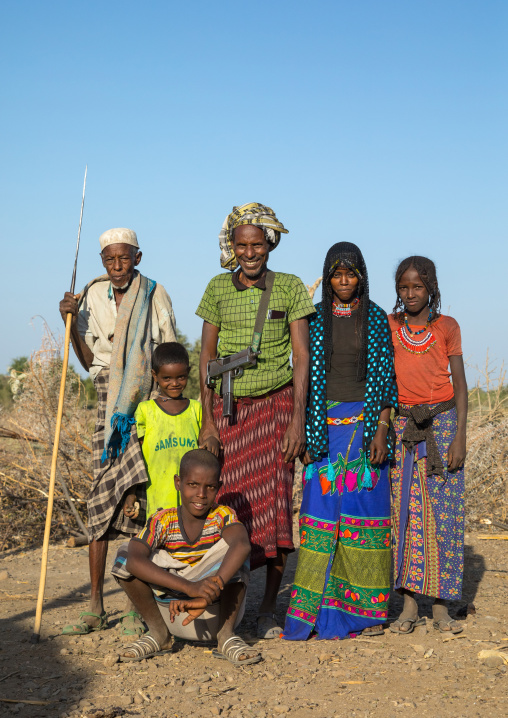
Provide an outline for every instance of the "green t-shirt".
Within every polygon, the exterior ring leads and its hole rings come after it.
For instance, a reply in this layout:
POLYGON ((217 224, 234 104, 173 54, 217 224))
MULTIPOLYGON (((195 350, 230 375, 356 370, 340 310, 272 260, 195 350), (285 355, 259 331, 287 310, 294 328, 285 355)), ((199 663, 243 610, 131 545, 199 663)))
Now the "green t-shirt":
MULTIPOLYGON (((234 380, 234 397, 259 396, 285 385, 292 379, 292 369, 290 363, 291 345, 289 325, 293 322, 314 313, 314 306, 307 290, 302 281, 294 275, 277 272, 270 298, 268 313, 264 324, 260 348, 261 352, 255 367, 245 367, 243 377, 234 380)), ((209 282, 196 313, 199 317, 219 328, 218 356, 223 357, 244 350, 251 344, 255 321, 262 292, 267 290, 256 286, 237 289, 233 281, 233 275, 228 272, 216 276, 209 282)), ((220 382, 217 382, 216 391, 220 394, 220 382)), ((259 283, 264 286, 264 281, 259 283)))
POLYGON ((147 499, 147 517, 156 512, 159 508, 166 509, 180 505, 180 496, 174 485, 174 475, 178 474, 182 457, 190 450, 198 448, 197 442, 202 420, 202 407, 200 402, 191 399, 187 408, 178 415, 168 415, 153 399, 139 403, 135 414, 138 438, 144 438, 142 449, 149 479, 146 485, 147 499))

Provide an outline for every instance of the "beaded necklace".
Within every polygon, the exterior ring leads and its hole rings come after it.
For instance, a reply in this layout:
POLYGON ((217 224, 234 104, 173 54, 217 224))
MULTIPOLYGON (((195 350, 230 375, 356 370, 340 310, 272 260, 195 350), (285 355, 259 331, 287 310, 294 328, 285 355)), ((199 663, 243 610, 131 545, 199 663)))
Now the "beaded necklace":
POLYGON ((420 330, 415 332, 410 329, 408 322, 408 318, 406 313, 404 313, 404 323, 406 328, 409 333, 415 336, 416 336, 423 333, 428 327, 429 326, 432 315, 432 310, 429 310, 429 314, 425 326, 420 330))
POLYGON ((357 296, 351 303, 347 304, 338 303, 334 302, 332 305, 332 312, 335 316, 340 317, 350 317, 353 309, 360 301, 357 296))
POLYGON ((404 325, 396 331, 396 335, 399 342, 406 351, 415 354, 423 354, 429 351, 432 346, 436 343, 436 339, 430 330, 428 329, 433 311, 429 311, 429 315, 426 323, 424 327, 418 331, 414 331, 409 327, 407 313, 404 314, 404 325), (427 330, 427 334, 418 341, 415 337, 424 333, 427 330))

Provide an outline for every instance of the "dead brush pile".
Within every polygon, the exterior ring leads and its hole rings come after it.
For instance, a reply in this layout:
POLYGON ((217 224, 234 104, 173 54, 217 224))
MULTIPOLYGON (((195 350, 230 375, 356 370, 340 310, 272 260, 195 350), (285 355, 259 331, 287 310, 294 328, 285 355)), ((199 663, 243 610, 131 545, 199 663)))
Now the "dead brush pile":
MULTIPOLYGON (((27 370, 15 379, 13 388, 14 404, 8 413, 0 414, 0 550, 25 547, 42 542, 46 512, 50 467, 62 365, 61 354, 61 339, 57 339, 46 329, 41 348, 31 356, 27 370)), ((84 388, 78 375, 72 369, 68 372, 60 443, 51 538, 55 540, 82 532, 86 523, 86 499, 92 479, 91 437, 96 413, 87 408, 84 400, 84 388)))
POLYGON ((506 375, 503 367, 497 373, 492 369, 487 355, 485 369, 479 372, 480 376, 476 386, 469 392, 469 412, 467 438, 467 457, 465 467, 466 493, 466 522, 470 525, 485 519, 497 519, 505 522, 508 512, 508 392, 505 382, 506 375))

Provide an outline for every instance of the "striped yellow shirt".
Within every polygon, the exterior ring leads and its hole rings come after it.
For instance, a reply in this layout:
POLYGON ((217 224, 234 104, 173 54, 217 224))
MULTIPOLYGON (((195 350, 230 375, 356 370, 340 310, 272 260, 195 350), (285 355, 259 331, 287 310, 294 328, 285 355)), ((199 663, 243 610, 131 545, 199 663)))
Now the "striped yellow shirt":
POLYGON ((134 540, 139 540, 148 545, 152 551, 159 548, 164 549, 170 553, 173 558, 190 565, 196 564, 212 546, 221 539, 224 528, 235 523, 240 523, 234 510, 223 505, 217 505, 211 509, 205 521, 202 532, 194 544, 190 544, 183 527, 183 522, 179 520, 180 508, 172 508, 159 511, 152 515, 143 529, 134 540))

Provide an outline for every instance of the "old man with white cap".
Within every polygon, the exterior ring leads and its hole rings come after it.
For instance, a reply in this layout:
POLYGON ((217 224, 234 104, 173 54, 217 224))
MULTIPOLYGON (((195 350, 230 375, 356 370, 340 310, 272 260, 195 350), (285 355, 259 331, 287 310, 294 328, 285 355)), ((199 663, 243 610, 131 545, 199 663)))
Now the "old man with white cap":
MULTIPOLYGON (((134 414, 138 403, 148 399, 152 388, 151 359, 152 351, 158 344, 176 340, 175 321, 170 297, 162 286, 136 271, 142 256, 135 231, 117 227, 101 234, 100 241, 102 263, 107 273, 89 282, 79 296, 67 292, 60 304, 60 312, 64 321, 68 312, 74 315, 70 340, 81 364, 90 374, 98 393, 98 416, 92 440, 94 478, 88 502, 89 559, 91 583, 91 598, 89 611, 81 614, 78 623, 63 628, 63 633, 70 635, 82 634, 108 627, 103 602, 103 588, 108 539, 138 533, 144 525, 145 503, 143 484, 147 481, 147 473, 135 429, 134 414), (138 487, 140 509, 137 516, 132 510, 129 517, 123 514, 123 495, 134 486, 138 487)), ((145 631, 138 615, 129 605, 130 610, 122 618, 122 629, 127 635, 145 631)))

